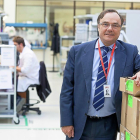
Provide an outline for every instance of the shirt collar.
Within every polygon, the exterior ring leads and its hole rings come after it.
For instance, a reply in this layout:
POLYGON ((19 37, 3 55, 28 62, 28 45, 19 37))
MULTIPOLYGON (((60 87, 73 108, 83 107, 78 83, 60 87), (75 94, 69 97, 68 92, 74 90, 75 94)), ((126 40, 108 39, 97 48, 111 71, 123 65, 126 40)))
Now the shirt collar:
MULTIPOLYGON (((102 42, 100 38, 99 37, 100 48, 104 47, 105 46, 102 42)), ((112 50, 114 44, 113 44, 108 47, 112 50)), ((98 40, 97 40, 95 48, 98 48, 98 40)), ((116 45, 115 50, 117 47, 116 45)))

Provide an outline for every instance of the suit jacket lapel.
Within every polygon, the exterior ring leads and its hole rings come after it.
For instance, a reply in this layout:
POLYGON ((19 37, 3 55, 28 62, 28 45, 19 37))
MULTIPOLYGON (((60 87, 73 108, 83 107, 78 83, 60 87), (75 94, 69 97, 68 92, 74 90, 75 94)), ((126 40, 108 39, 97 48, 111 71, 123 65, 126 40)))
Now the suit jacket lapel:
POLYGON ((84 49, 83 54, 81 60, 83 71, 84 76, 87 90, 89 96, 90 98, 91 91, 91 87, 92 73, 93 62, 94 54, 95 45, 97 40, 95 40, 93 41, 88 44, 87 45, 84 49))
POLYGON ((126 57, 125 48, 117 41, 116 40, 117 49, 115 51, 115 60, 114 75, 114 91, 115 95, 119 86, 120 77, 122 76, 126 61, 127 55, 126 57))
MULTIPOLYGON (((81 60, 83 71, 84 76, 87 90, 89 96, 90 98, 91 91, 91 87, 92 73, 93 63, 94 53, 96 42, 98 40, 95 40, 93 41, 86 46, 85 46, 82 57, 81 56, 81 60)), ((114 92, 116 95, 116 92, 119 86, 120 77, 122 76, 126 61, 127 55, 126 57, 125 48, 117 41, 116 40, 117 49, 115 51, 115 59, 114 76, 114 92)))

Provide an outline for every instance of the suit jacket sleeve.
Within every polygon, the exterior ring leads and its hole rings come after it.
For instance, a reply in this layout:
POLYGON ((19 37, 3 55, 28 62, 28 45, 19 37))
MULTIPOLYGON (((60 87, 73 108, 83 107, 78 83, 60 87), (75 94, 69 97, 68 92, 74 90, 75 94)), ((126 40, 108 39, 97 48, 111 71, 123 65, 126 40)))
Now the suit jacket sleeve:
POLYGON ((63 81, 60 97, 60 107, 61 123, 61 127, 66 126, 74 125, 73 124, 73 100, 74 84, 74 66, 75 66, 74 62, 75 56, 74 47, 72 47, 69 53, 67 62, 65 68, 63 81))
POLYGON ((134 73, 138 73, 136 72, 140 71, 140 54, 139 56, 137 47, 135 47, 134 56, 134 67, 135 65, 134 69, 134 73))

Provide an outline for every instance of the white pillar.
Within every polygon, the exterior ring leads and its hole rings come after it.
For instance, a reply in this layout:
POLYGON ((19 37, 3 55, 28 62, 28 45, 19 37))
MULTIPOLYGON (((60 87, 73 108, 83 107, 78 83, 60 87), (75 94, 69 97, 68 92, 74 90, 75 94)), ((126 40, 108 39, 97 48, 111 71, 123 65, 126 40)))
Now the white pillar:
POLYGON ((16 0, 4 0, 4 11, 7 15, 8 13, 8 16, 6 20, 5 19, 5 23, 15 23, 16 21, 15 22, 16 18, 15 20, 16 12, 16 0))

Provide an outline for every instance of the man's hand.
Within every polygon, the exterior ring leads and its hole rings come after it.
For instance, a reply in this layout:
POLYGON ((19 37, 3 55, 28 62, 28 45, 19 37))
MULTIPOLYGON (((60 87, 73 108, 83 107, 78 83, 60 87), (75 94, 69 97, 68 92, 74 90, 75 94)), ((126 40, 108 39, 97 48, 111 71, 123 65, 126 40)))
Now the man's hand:
POLYGON ((21 68, 17 66, 16 68, 17 72, 21 72, 21 68))
POLYGON ((72 126, 65 126, 61 128, 64 134, 68 136, 69 138, 74 137, 74 127, 72 126))
POLYGON ((135 84, 138 86, 140 86, 140 72, 138 72, 130 79, 134 80, 135 78, 135 84))

